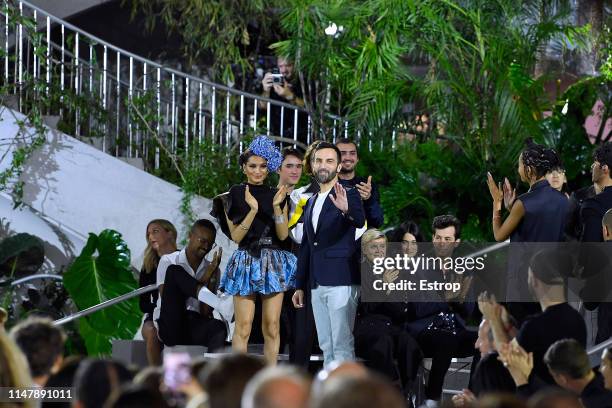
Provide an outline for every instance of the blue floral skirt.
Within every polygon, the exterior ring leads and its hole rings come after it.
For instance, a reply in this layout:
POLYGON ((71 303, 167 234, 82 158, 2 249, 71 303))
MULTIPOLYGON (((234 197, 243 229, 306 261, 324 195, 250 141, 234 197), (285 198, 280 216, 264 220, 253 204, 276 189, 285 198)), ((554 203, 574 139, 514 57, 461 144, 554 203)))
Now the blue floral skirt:
POLYGON ((297 266, 297 258, 291 253, 283 250, 263 248, 259 258, 252 256, 246 249, 238 249, 232 254, 220 283, 220 288, 225 294, 245 296, 255 294, 267 295, 282 292, 295 287, 295 277, 297 266))

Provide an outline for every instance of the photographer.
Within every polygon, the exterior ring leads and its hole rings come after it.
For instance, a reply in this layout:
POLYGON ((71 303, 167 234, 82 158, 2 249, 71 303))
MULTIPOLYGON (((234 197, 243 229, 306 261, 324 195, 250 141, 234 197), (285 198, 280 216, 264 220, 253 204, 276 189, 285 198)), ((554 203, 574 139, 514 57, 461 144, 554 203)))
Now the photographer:
MULTIPOLYGON (((294 63, 283 57, 278 57, 277 62, 277 67, 270 72, 266 73, 262 81, 262 96, 273 100, 291 104, 301 108, 304 107, 304 102, 302 90, 298 77, 294 73, 294 63)), ((281 107, 270 105, 270 134, 276 136, 281 136, 292 139, 294 135, 294 125, 295 118, 293 109, 285 108, 281 119, 281 107)), ((307 121, 307 115, 303 112, 299 112, 297 121, 298 133, 298 140, 306 141, 307 121)), ((263 110, 267 110, 267 101, 259 100, 259 108, 263 110)))

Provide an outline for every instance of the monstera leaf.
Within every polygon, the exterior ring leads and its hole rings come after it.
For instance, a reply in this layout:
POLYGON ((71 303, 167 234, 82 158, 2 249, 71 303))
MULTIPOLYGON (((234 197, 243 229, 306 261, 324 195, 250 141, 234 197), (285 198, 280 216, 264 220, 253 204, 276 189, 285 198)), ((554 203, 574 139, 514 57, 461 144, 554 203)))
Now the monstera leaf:
MULTIPOLYGON (((90 234, 86 245, 82 251, 64 275, 64 284, 77 307, 82 310, 131 291, 137 288, 137 283, 132 274, 130 267, 130 252, 120 233, 112 230, 104 230, 98 235, 90 234)), ((79 330, 85 341, 89 354, 109 354, 112 339, 132 339, 139 326, 142 315, 139 309, 137 297, 126 301, 96 312, 82 319, 87 320, 79 323, 79 330)))
POLYGON ((44 248, 42 240, 32 235, 25 233, 20 233, 13 236, 6 238, 0 242, 0 279, 16 279, 36 273, 44 261, 44 248))

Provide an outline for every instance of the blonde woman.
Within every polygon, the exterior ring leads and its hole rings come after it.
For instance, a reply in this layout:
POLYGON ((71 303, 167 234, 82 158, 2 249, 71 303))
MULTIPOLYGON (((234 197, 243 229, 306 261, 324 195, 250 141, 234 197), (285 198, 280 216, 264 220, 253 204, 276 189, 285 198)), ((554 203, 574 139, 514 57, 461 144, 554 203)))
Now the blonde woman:
MULTIPOLYGON (((0 330, 0 388, 17 388, 32 387, 33 383, 30 373, 26 358, 14 342, 9 337, 4 330, 0 330)), ((21 407, 34 408, 36 405, 33 399, 25 402, 5 403, 0 404, 3 407, 11 408, 14 407, 21 407)))
MULTIPOLYGON (((172 223, 164 219, 154 219, 147 224, 146 233, 147 246, 145 250, 143 265, 141 269, 139 280, 139 286, 144 287, 152 284, 156 284, 156 272, 159 261, 162 256, 177 251, 176 238, 177 240, 177 233, 176 229, 172 223)), ((156 306, 158 295, 158 290, 144 294, 140 296, 140 309, 145 315, 144 321, 141 333, 146 343, 147 357, 150 365, 161 365, 161 342, 158 336, 157 330, 153 322, 153 312, 156 306)))

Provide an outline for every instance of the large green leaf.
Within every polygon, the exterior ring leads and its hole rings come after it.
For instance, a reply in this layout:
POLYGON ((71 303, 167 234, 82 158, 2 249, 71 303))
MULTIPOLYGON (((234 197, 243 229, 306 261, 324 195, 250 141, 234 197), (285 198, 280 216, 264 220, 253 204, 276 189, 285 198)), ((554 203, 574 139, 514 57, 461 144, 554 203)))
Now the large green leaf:
POLYGON ((44 261, 44 249, 43 242, 35 236, 25 233, 20 233, 13 236, 6 238, 0 242, 0 277, 18 278, 36 273, 44 261))
MULTIPOLYGON (((130 252, 120 233, 112 230, 104 230, 98 235, 90 234, 86 245, 70 267, 64 275, 64 285, 80 311, 87 308, 129 292, 137 288, 137 283, 132 274, 130 266, 130 252)), ((129 300, 99 311, 87 317, 87 322, 79 325, 79 329, 85 341, 89 354, 103 354, 110 351, 110 341, 115 338, 132 338, 139 326, 142 314, 139 309, 137 298, 133 298, 129 300)))

